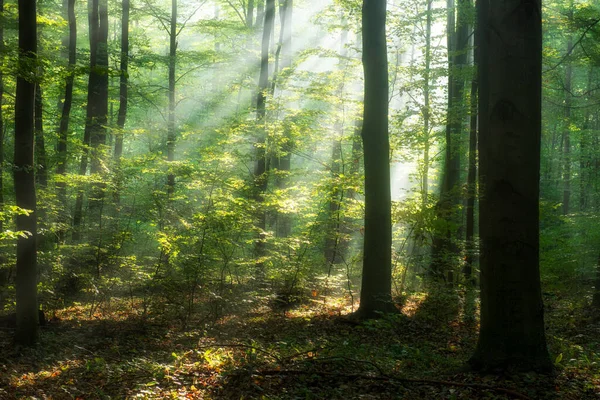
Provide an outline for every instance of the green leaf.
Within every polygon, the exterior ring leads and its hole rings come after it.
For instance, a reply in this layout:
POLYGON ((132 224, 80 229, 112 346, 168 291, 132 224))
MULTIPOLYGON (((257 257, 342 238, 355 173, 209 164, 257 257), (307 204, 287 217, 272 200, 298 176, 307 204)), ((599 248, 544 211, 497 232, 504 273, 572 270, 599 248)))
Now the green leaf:
POLYGON ((563 355, 561 352, 556 358, 554 363, 557 365, 558 364, 562 361, 563 357, 563 355))

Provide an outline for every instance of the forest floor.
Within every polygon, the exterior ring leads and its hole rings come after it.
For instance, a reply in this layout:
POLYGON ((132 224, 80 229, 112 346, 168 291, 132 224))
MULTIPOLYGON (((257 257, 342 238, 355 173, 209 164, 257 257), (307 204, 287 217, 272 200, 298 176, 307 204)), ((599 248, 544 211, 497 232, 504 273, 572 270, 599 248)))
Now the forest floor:
POLYGON ((16 349, 12 344, 12 329, 0 329, 0 399, 306 399, 600 399, 600 320, 588 317, 577 292, 568 297, 545 296, 549 346, 556 367, 552 374, 521 373, 485 375, 465 371, 464 366, 476 343, 476 321, 464 313, 465 303, 460 297, 435 299, 415 295, 407 299, 400 314, 354 325, 339 316, 351 310, 314 301, 284 312, 258 307, 208 322, 190 322, 185 330, 180 324, 142 319, 131 312, 131 304, 116 299, 106 302, 90 316, 89 307, 79 305, 57 311, 50 322, 42 329, 40 345, 34 349, 16 349))

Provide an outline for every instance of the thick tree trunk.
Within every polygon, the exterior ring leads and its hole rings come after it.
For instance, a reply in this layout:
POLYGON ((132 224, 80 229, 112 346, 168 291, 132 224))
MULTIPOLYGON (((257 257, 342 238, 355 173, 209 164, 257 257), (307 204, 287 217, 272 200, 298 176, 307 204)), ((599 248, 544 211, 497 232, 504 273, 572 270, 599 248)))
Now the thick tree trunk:
MULTIPOLYGON (((97 27, 96 62, 91 73, 96 74, 95 85, 91 93, 92 98, 88 97, 88 110, 86 123, 90 125, 91 166, 89 171, 93 174, 101 174, 107 171, 104 165, 104 157, 107 133, 108 111, 108 89, 109 85, 108 68, 108 17, 107 0, 92 0, 97 10, 98 20, 96 21, 97 27)), ((98 207, 103 198, 104 184, 96 184, 93 191, 93 198, 90 198, 90 209, 98 207)))
MULTIPOLYGON (((177 27, 178 5, 178 0, 171 0, 171 15, 169 39, 170 37, 169 52, 168 79, 169 89, 168 121, 167 132, 167 161, 171 162, 175 161, 176 129, 176 118, 175 114, 176 102, 175 98, 177 49, 177 27)), ((168 199, 172 199, 175 191, 175 173, 169 170, 167 178, 167 195, 168 199)))
POLYGON ((539 0, 523 3, 519 0, 508 0, 504 2, 478 2, 479 95, 480 215, 481 259, 481 319, 478 345, 470 363, 474 368, 486 370, 516 367, 522 369, 549 369, 551 365, 546 345, 539 271, 539 187, 541 120, 541 53, 542 49, 541 4, 539 0))
POLYGON ((14 181, 17 206, 29 211, 28 215, 18 215, 16 219, 16 229, 28 233, 23 237, 19 237, 17 242, 16 281, 16 320, 15 343, 30 346, 35 344, 38 339, 37 271, 37 223, 34 163, 34 134, 35 82, 30 79, 35 72, 37 47, 36 6, 36 0, 18 0, 19 28, 19 73, 17 79, 15 114, 14 181))
POLYGON ((388 124, 388 70, 386 36, 386 0, 364 0, 362 8, 363 61, 365 90, 364 103, 364 114, 362 134, 364 154, 365 178, 365 213, 364 256, 360 305, 355 316, 362 318, 377 317, 379 312, 393 312, 395 308, 391 301, 391 247, 392 243, 391 220, 391 203, 388 124))

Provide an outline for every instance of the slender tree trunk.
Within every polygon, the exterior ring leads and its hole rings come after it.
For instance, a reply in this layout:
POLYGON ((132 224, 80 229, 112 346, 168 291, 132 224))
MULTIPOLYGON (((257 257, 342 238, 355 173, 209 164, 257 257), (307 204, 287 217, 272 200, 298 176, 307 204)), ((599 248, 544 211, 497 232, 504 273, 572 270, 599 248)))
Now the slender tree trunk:
MULTIPOLYGON (((280 35, 273 80, 272 85, 272 92, 274 93, 277 80, 277 75, 279 71, 279 53, 281 53, 281 71, 292 66, 292 54, 291 50, 292 34, 292 20, 293 0, 282 0, 280 3, 280 35)), ((273 161, 273 167, 278 171, 275 175, 275 183, 279 189, 286 189, 288 185, 288 178, 291 168, 291 153, 293 145, 291 136, 286 129, 284 144, 279 148, 279 152, 273 161)), ((278 237, 288 237, 291 232, 292 221, 290 215, 283 213, 278 213, 276 217, 277 219, 277 225, 276 232, 278 237)))
POLYGON ((490 370, 513 368, 526 369, 550 369, 551 365, 546 344, 539 271, 539 180, 540 172, 542 39, 541 18, 541 2, 537 0, 524 4, 519 0, 507 0, 503 2, 478 2, 478 23, 477 46, 480 52, 478 76, 479 87, 480 223, 479 227, 481 242, 481 319, 478 345, 470 363, 475 369, 490 370))
POLYGON ((249 29, 253 26, 254 22, 254 0, 248 0, 246 14, 246 25, 249 29))
MULTIPOLYGON (((3 178, 4 168, 4 121, 1 107, 0 109, 0 210, 4 210, 4 182, 3 178)), ((6 258, 4 249, 0 249, 0 308, 3 308, 6 302, 5 289, 8 283, 9 273, 8 275, 9 270, 6 265, 6 258)), ((4 28, 3 24, 0 24, 0 57, 3 58, 4 52, 4 28)), ((0 106, 3 102, 4 87, 3 74, 0 68, 0 106)), ((4 18, 4 0, 0 0, 0 18, 4 18)), ((0 217, 0 234, 4 231, 3 219, 0 217)))
MULTIPOLYGON (((341 138, 334 141, 331 154, 331 169, 332 187, 328 204, 328 210, 325 234, 324 258, 328 266, 331 266, 339 261, 342 249, 341 246, 341 207, 345 193, 337 181, 342 171, 342 165, 343 161, 342 156, 342 143, 341 138)), ((342 129, 339 123, 337 125, 338 129, 342 129)))
MULTIPOLYGON (((569 214, 570 210, 571 184, 571 153, 570 130, 572 99, 572 80, 573 76, 572 69, 572 64, 568 59, 566 67, 564 84, 565 90, 565 119, 566 125, 563 132, 564 137, 563 142, 563 202, 562 209, 563 215, 569 214)), ((570 37, 567 45, 567 49, 571 49, 572 45, 572 40, 570 37)), ((572 8, 569 16, 572 18, 572 8)))
POLYGON ((29 346, 34 345, 38 339, 37 269, 37 224, 34 157, 34 134, 35 82, 30 79, 35 72, 37 49, 36 0, 18 0, 19 42, 18 70, 15 107, 14 183, 17 206, 28 211, 27 215, 18 215, 16 219, 16 230, 28 233, 17 240, 16 279, 16 323, 15 340, 17 344, 29 346))
POLYGON ((47 169, 47 162, 43 126, 43 96, 41 87, 38 82, 36 85, 36 90, 34 115, 35 121, 34 120, 35 130, 35 151, 37 167, 36 182, 41 188, 46 188, 48 180, 47 169))
MULTIPOLYGON (((586 210, 588 193, 586 189, 588 185, 588 169, 587 165, 589 161, 588 148, 588 135, 590 134, 591 122, 591 112, 588 107, 586 110, 583 130, 581 131, 580 148, 579 171, 579 211, 582 212, 586 210)), ((592 82, 593 70, 591 66, 588 72, 587 92, 590 97, 592 89, 592 82)))
POLYGON ((268 167, 266 152, 266 100, 269 89, 269 55, 271 32, 274 27, 274 21, 275 5, 274 0, 266 0, 266 7, 264 15, 264 26, 261 47, 261 62, 257 100, 257 122, 259 134, 255 144, 255 152, 256 163, 254 172, 255 188, 254 198, 259 204, 257 215, 257 221, 258 237, 255 243, 255 255, 257 259, 257 266, 262 273, 263 265, 262 259, 265 255, 266 223, 265 213, 262 207, 263 197, 268 181, 267 177, 268 167))
POLYGON ((458 186, 460 178, 460 149, 462 124, 464 120, 464 83, 463 70, 467 62, 468 26, 466 22, 467 0, 458 0, 458 17, 455 23, 454 0, 448 0, 447 36, 448 44, 448 106, 446 128, 446 141, 445 158, 440 197, 437 207, 437 218, 447 222, 443 230, 435 233, 432 246, 432 259, 430 271, 433 279, 439 281, 445 281, 452 285, 458 249, 455 242, 456 232, 452 225, 458 225, 459 221, 456 208, 459 199, 458 186))
POLYGON ((477 194, 476 180, 477 178, 477 78, 474 77, 471 84, 471 112, 470 119, 469 142, 468 170, 467 183, 466 216, 466 257, 464 269, 464 276, 466 284, 471 287, 475 286, 475 281, 473 275, 473 265, 475 249, 474 231, 475 225, 475 205, 477 194))
MULTIPOLYGON (((68 73, 65 84, 65 90, 64 101, 62 105, 61 115, 58 133, 57 156, 58 160, 56 173, 61 176, 57 182, 57 194, 59 202, 63 206, 67 205, 66 186, 67 156, 68 137, 70 114, 72 106, 74 78, 74 69, 76 65, 76 49, 77 31, 75 11, 75 0, 68 0, 67 5, 67 16, 69 28, 68 38, 66 41, 68 44, 68 73)), ((59 240, 62 242, 65 234, 61 232, 59 240)))
MULTIPOLYGON (((340 175, 344 173, 344 162, 342 145, 344 129, 344 121, 341 116, 343 112, 344 105, 343 102, 339 105, 338 114, 334 126, 334 130, 339 137, 335 139, 332 145, 331 162, 330 161, 331 169, 332 187, 328 204, 328 212, 325 235, 324 258, 331 271, 331 266, 343 259, 344 255, 345 245, 343 237, 343 220, 341 211, 344 198, 346 193, 338 182, 340 175)), ((341 59, 338 67, 341 72, 348 66, 345 60, 347 57, 347 51, 346 47, 348 34, 347 30, 343 30, 341 36, 340 45, 341 59)), ((339 99, 344 99, 344 88, 345 82, 341 81, 337 93, 339 99)))
POLYGON ((391 247, 392 243, 391 214, 390 166, 389 162, 390 154, 388 130, 388 103, 389 99, 387 48, 386 41, 386 0, 365 0, 362 7, 363 62, 365 91, 364 104, 364 114, 362 134, 364 154, 365 178, 365 216, 364 253, 362 283, 359 308, 355 315, 360 318, 376 318, 379 312, 393 312, 395 308, 391 301, 391 247))
MULTIPOLYGON (((175 97, 177 49, 177 30, 178 0, 172 0, 171 5, 170 36, 168 73, 169 93, 168 120, 167 133, 167 160, 169 163, 175 161, 176 129, 175 114, 176 102, 175 97)), ((170 170, 167 177, 167 193, 168 199, 172 199, 175 191, 175 176, 174 172, 170 170)))
POLYGON ((592 302, 592 306, 596 311, 600 309, 600 254, 599 254, 596 267, 595 269, 596 271, 595 287, 592 302))
POLYGON ((423 90, 424 102, 422 113, 424 125, 424 136, 423 165, 422 188, 422 208, 425 209, 428 201, 429 184, 430 150, 430 117, 431 113, 430 106, 430 77, 431 55, 431 40, 432 18, 432 4, 433 0, 428 0, 427 3, 426 26, 426 31, 424 55, 425 61, 425 68, 423 76, 424 80, 424 86, 423 90))
MULTIPOLYGON (((477 175, 477 119, 478 115, 477 98, 477 77, 474 72, 471 82, 470 96, 469 137, 469 149, 468 162, 467 185, 466 212, 466 257, 463 271, 466 285, 469 287, 475 287, 475 280, 473 276, 473 268, 475 248, 474 231, 475 233, 475 204, 477 196, 477 189, 476 185, 477 175)), ((473 66, 476 67, 478 54, 477 49, 473 46, 472 55, 473 53, 473 66)))
POLYGON ((124 128, 126 120, 128 101, 128 72, 129 50, 129 13, 130 5, 129 0, 122 0, 121 37, 121 48, 119 98, 119 107, 117 119, 117 130, 115 140, 114 156, 116 167, 115 201, 118 204, 120 200, 120 193, 122 186, 122 182, 121 159, 123 151, 123 140, 124 128))
MULTIPOLYGON (((95 95, 98 85, 98 72, 96 68, 97 62, 97 53, 99 38, 99 17, 98 0, 88 0, 88 18, 90 45, 90 69, 88 81, 87 108, 87 114, 85 127, 84 131, 82 152, 79 170, 79 174, 83 176, 87 173, 91 142, 92 118, 95 114, 96 103, 98 99, 95 95)), ((81 187, 78 191, 74 209, 72 238, 75 242, 81 239, 81 234, 83 215, 83 209, 84 191, 81 187)))

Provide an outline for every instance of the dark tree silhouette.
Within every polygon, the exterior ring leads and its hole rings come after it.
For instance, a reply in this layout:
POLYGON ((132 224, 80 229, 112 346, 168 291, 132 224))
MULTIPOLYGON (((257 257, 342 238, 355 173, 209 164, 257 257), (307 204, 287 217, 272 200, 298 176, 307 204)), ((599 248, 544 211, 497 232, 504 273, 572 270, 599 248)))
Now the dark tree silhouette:
POLYGON ((536 0, 525 3, 518 0, 508 0, 504 2, 478 2, 479 94, 480 216, 481 258, 481 321, 478 345, 470 363, 475 368, 484 370, 514 367, 525 369, 548 369, 551 365, 546 344, 539 272, 539 186, 541 119, 541 53, 542 49, 541 2, 536 0))
POLYGON ((30 346, 35 344, 38 339, 37 271, 37 226, 34 155, 34 133, 35 83, 31 77, 35 75, 37 51, 36 0, 18 0, 19 21, 18 36, 19 48, 15 112, 14 183, 17 206, 28 211, 16 217, 16 229, 28 233, 18 238, 17 245, 16 278, 16 320, 15 343, 30 346))
POLYGON ((379 312, 388 312, 396 310, 391 301, 391 246, 392 242, 391 221, 391 199, 388 126, 388 68, 385 26, 386 20, 386 0, 368 0, 363 2, 362 13, 363 59, 365 93, 364 100, 364 113, 362 134, 364 154, 365 184, 365 223, 362 286, 360 297, 360 306, 356 313, 359 318, 375 318, 379 312))

